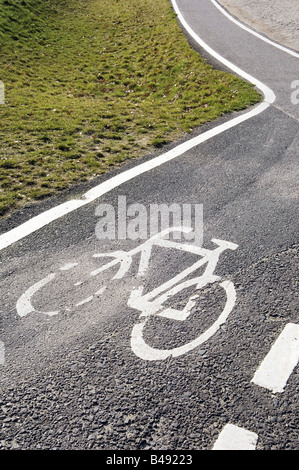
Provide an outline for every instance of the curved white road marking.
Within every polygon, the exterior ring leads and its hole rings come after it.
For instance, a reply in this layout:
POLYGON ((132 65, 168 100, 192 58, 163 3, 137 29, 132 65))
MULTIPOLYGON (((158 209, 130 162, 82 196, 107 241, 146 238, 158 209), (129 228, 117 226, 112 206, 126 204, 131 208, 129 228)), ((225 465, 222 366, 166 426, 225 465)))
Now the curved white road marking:
POLYGON ((31 302, 31 299, 35 293, 45 286, 50 282, 56 277, 56 273, 51 273, 46 277, 36 283, 28 289, 26 291, 18 300, 16 306, 17 312, 20 317, 24 317, 29 314, 34 312, 41 313, 49 316, 53 316, 59 314, 59 311, 45 312, 36 311, 31 302))
POLYGON ((234 17, 227 12, 225 8, 220 5, 216 0, 210 0, 219 11, 223 14, 231 21, 244 30, 255 36, 261 40, 297 58, 299 58, 299 54, 292 50, 288 48, 277 43, 247 26, 239 21, 234 17))
POLYGON ((266 109, 275 101, 275 94, 269 87, 245 72, 220 55, 204 42, 190 27, 183 17, 177 5, 175 0, 171 0, 175 11, 180 21, 184 27, 197 43, 207 51, 211 55, 228 67, 234 72, 250 82, 260 89, 265 98, 263 103, 248 112, 230 120, 206 132, 179 145, 173 149, 147 162, 141 164, 114 177, 100 184, 88 191, 79 199, 68 201, 36 216, 17 227, 1 235, 0 236, 0 251, 31 234, 61 217, 91 202, 126 182, 180 156, 187 151, 212 138, 263 112, 266 109))
POLYGON ((148 319, 147 317, 143 317, 142 321, 134 326, 131 335, 131 347, 133 352, 139 357, 144 360, 151 361, 164 360, 171 356, 174 357, 178 357, 191 351, 207 341, 209 339, 219 330, 220 326, 224 324, 233 308, 236 301, 236 294, 234 286, 231 281, 223 281, 220 285, 225 290, 227 297, 227 301, 225 307, 216 321, 204 332, 194 340, 182 346, 167 350, 162 350, 151 347, 145 341, 143 337, 143 331, 148 319))
POLYGON ((250 82, 260 89, 264 95, 265 99, 264 98, 265 103, 271 104, 275 102, 276 97, 272 89, 254 77, 247 73, 231 62, 226 59, 215 51, 196 34, 189 25, 184 18, 177 5, 176 0, 171 0, 173 5, 174 10, 178 18, 182 25, 185 29, 195 41, 211 55, 224 65, 229 68, 238 75, 242 77, 246 80, 250 82))

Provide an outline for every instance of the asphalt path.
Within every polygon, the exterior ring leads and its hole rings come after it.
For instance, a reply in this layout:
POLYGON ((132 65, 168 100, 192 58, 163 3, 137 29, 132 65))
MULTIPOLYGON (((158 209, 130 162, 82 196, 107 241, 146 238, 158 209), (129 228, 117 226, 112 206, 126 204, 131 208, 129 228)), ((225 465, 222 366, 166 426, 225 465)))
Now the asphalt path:
MULTIPOLYGON (((211 450, 228 424, 249 433, 252 447, 263 450, 299 450, 297 394, 299 374, 296 360, 281 391, 257 384, 251 379, 287 325, 298 326, 298 129, 299 105, 292 102, 292 83, 299 78, 298 59, 242 29, 223 15, 210 0, 178 0, 176 4, 182 16, 194 33, 219 54, 272 89, 277 98, 264 111, 184 152, 179 156, 125 182, 100 197, 1 249, 0 406, 0 449, 20 449, 211 450), (140 254, 136 250, 145 240, 124 239, 104 240, 96 236, 100 205, 105 204, 117 209, 120 196, 125 197, 127 206, 140 203, 148 215, 152 204, 186 204, 203 208, 203 247, 211 252, 217 247, 212 238, 236 244, 236 249, 223 250, 212 273, 220 278, 202 285, 186 320, 156 315, 147 317, 142 338, 134 326, 142 324, 141 313, 145 312, 146 304, 132 302, 134 292, 149 293, 173 279, 199 259, 197 252, 154 246, 146 272, 140 273, 140 254), (118 279, 111 279, 118 272, 116 266, 98 276, 90 276, 91 272, 103 265, 103 260, 92 255, 135 250, 133 262, 118 279), (179 348, 199 338, 214 324, 227 306, 231 306, 226 319, 208 338, 186 351, 179 348), (156 351, 171 352, 163 357, 155 356, 156 351), (151 347, 143 349, 143 342, 151 347)), ((27 208, 0 224, 2 233, 7 233, 33 216, 64 201, 52 199, 43 204, 27 208)), ((163 306, 181 313, 194 293, 194 283, 168 299, 163 306)), ((99 184, 160 156, 157 152, 98 179, 99 184)), ((197 137, 247 112, 227 116, 196 130, 191 137, 197 137)), ((185 31, 192 45, 213 64, 224 69, 228 67, 206 51, 185 31)), ((92 187, 85 184, 70 191, 64 198, 78 198, 92 187)), ((169 151, 189 140, 189 136, 167 147, 169 151)), ((204 265, 196 271, 197 278, 205 279, 204 265)), ((297 334, 292 358, 297 355, 297 334)), ((280 365, 276 362, 275 376, 279 375, 280 365)))

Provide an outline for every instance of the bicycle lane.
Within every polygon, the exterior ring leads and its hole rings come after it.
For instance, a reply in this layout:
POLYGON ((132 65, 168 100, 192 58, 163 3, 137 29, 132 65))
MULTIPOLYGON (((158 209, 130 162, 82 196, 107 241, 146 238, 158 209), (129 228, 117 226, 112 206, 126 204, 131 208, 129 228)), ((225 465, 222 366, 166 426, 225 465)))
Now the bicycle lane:
MULTIPOLYGON (((164 447, 210 448, 213 441, 228 420, 258 432, 260 445, 295 446, 295 435, 285 429, 286 404, 292 405, 297 376, 292 376, 283 397, 274 398, 265 390, 260 390, 249 384, 255 369, 286 323, 295 321, 294 302, 296 292, 291 280, 295 277, 293 263, 296 252, 296 186, 292 177, 296 162, 296 125, 291 117, 274 108, 264 114, 190 151, 182 157, 151 172, 150 179, 144 175, 100 200, 117 207, 117 195, 126 195, 128 204, 138 202, 146 207, 155 202, 204 204, 204 243, 206 247, 214 237, 238 243, 239 249, 220 260, 217 274, 233 279, 237 289, 237 304, 225 327, 204 347, 185 356, 164 362, 144 363, 132 354, 129 340, 132 328, 139 314, 127 308, 127 299, 132 287, 132 279, 126 279, 121 287, 114 284, 99 315, 99 303, 87 303, 79 314, 49 318, 32 316, 21 321, 16 315, 15 307, 18 297, 31 285, 51 272, 73 272, 66 269, 67 263, 79 263, 95 266, 90 260, 92 253, 130 247, 137 242, 127 241, 111 243, 98 241, 95 236, 97 201, 25 240, 9 250, 3 260, 3 280, 1 284, 8 324, 14 319, 16 328, 10 344, 18 344, 6 366, 23 370, 24 375, 37 374, 41 384, 32 391, 26 390, 25 404, 30 402, 41 423, 47 415, 52 425, 59 416, 63 435, 67 437, 63 444, 45 426, 41 441, 30 417, 25 421, 32 431, 30 438, 21 432, 18 438, 25 445, 50 445, 110 447, 115 444, 121 448, 164 447), (81 410, 76 410, 75 401, 84 390, 81 410), (83 435, 76 439, 77 426, 84 428, 83 435), (66 400, 69 404, 69 412, 62 411, 66 400), (63 397, 57 391, 58 383, 63 388, 63 397), (274 402, 277 410, 268 419, 274 402), (99 403, 87 407, 91 398, 99 403), (48 397, 49 389, 58 408, 48 397), (253 143, 248 141, 249 135, 256 135, 253 143), (20 360, 19 366, 13 364, 17 355, 20 360), (90 413, 93 417, 92 424, 87 424, 90 413), (282 416, 282 424, 274 424, 282 416), (288 188, 281 183, 285 177, 288 188), (39 407, 37 401, 48 405, 39 407), (279 309, 283 298, 283 312, 279 309), (186 413, 191 420, 186 424, 186 413)), ((148 276, 155 272, 159 283, 176 273, 178 259, 168 256, 157 263, 148 276)), ((167 330, 178 341, 187 339, 191 329, 203 328, 204 320, 200 317, 194 327, 195 319, 182 332, 182 323, 173 322, 167 330)), ((216 316, 221 301, 221 292, 208 292, 203 301, 216 316)), ((52 301, 54 312, 57 307, 57 284, 55 290, 47 292, 40 301, 47 310, 52 301)), ((6 439, 16 431, 16 424, 8 420, 6 424, 6 439)), ((66 293, 61 285, 61 302, 65 302, 66 293)), ((290 429, 295 417, 288 416, 290 429)), ((158 340, 169 342, 167 336, 158 340)))

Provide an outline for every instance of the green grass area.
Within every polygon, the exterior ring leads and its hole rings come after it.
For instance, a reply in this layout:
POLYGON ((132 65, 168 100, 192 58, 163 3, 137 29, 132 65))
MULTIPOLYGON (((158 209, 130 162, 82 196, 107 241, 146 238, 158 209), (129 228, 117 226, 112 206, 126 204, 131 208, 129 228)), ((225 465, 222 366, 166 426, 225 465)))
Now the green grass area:
POLYGON ((234 110, 241 110, 259 101, 261 97, 251 85, 230 74, 215 70, 190 47, 178 24, 176 17, 168 0, 0 0, 0 79, 5 83, 5 104, 0 105, 0 217, 27 203, 49 196, 76 183, 89 179, 123 163, 126 159, 144 155, 202 124, 234 110))

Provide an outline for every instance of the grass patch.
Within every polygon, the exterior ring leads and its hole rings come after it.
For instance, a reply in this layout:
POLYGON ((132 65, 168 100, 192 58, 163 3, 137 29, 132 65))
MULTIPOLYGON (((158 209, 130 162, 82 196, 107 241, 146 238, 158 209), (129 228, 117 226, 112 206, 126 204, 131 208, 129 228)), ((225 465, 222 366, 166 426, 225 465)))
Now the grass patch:
POLYGON ((179 26, 168 0, 48 0, 0 0, 0 39, 1 79, 5 85, 5 105, 0 105, 0 216, 29 202, 49 196, 57 191, 105 172, 129 158, 140 156, 172 140, 202 124, 234 110, 241 110, 259 101, 261 97, 251 85, 230 74, 214 70, 188 44, 179 26))

